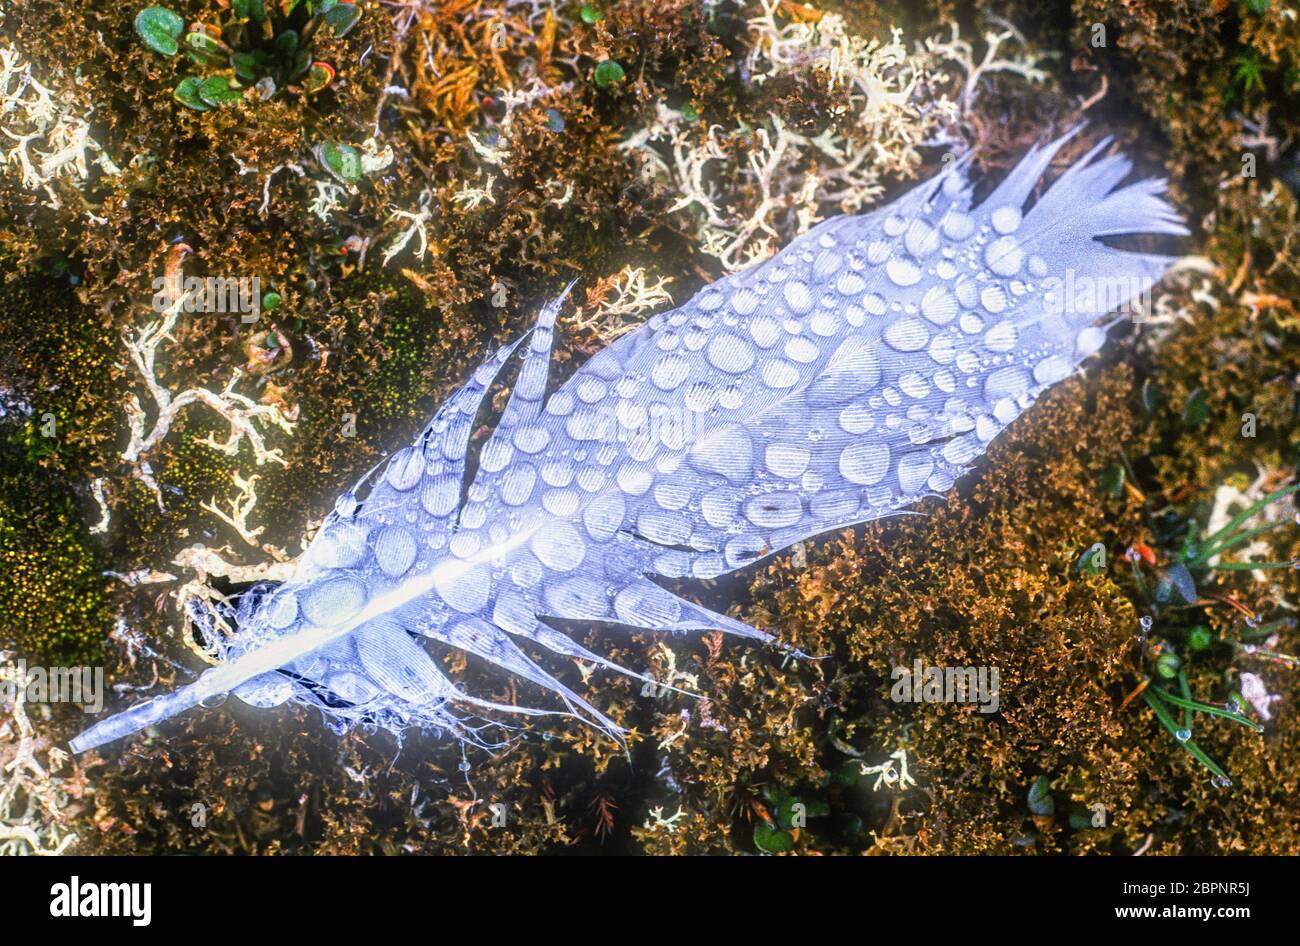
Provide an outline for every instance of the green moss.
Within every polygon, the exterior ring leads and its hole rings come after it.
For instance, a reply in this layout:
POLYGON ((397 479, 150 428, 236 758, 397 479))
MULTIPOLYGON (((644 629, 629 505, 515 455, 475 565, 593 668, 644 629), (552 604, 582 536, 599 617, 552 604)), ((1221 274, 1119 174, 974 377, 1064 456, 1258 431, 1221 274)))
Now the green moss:
POLYGON ((103 643, 112 620, 112 603, 100 556, 92 549, 72 495, 24 456, 25 446, 4 421, 0 424, 0 516, 0 642, 31 662, 62 666, 103 663, 103 643))

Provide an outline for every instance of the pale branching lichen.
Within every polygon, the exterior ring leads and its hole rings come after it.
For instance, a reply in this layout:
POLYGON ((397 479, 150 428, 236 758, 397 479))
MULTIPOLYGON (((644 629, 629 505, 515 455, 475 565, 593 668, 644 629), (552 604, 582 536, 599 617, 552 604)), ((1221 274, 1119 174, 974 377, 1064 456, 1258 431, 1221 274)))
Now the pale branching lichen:
POLYGON ((174 393, 158 379, 156 362, 159 346, 170 339, 189 293, 177 298, 162 314, 162 318, 145 326, 124 342, 153 403, 155 415, 151 424, 137 394, 130 394, 125 405, 129 426, 129 442, 121 458, 131 466, 134 475, 153 491, 160 509, 164 507, 162 495, 147 459, 148 454, 166 437, 179 413, 192 404, 204 404, 223 418, 229 425, 229 434, 223 442, 209 434, 199 442, 230 456, 235 456, 244 440, 251 446, 256 464, 271 462, 285 464, 281 451, 267 446, 265 435, 274 426, 291 435, 295 424, 278 405, 259 403, 234 390, 242 372, 234 368, 227 384, 219 391, 196 386, 174 393))
POLYGON ((0 729, 0 856, 23 855, 58 855, 66 853, 78 838, 69 826, 69 782, 55 774, 69 761, 67 753, 38 735, 29 715, 27 695, 29 676, 21 666, 13 663, 8 653, 0 652, 0 729))
POLYGON ((88 178, 91 156, 106 174, 115 175, 120 171, 90 133, 89 112, 78 111, 34 76, 30 65, 14 47, 0 43, 0 132, 13 143, 0 149, 5 166, 16 166, 25 189, 43 194, 45 203, 54 210, 62 207, 54 186, 59 179, 67 179, 78 187, 88 178))
POLYGON ((584 336, 590 335, 605 343, 636 328, 648 313, 659 307, 672 304, 673 299, 667 288, 672 279, 664 277, 649 277, 643 267, 627 266, 618 272, 597 281, 586 290, 586 302, 575 311, 569 322, 574 332, 584 336))

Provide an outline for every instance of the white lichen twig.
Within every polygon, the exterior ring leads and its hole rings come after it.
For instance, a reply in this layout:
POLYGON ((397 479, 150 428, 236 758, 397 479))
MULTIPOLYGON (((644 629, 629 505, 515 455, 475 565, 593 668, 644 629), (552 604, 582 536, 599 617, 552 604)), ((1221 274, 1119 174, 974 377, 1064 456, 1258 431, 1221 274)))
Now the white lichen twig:
POLYGON ((571 324, 575 331, 592 333, 606 343, 636 327, 645 312, 673 303, 673 299, 666 287, 672 278, 659 277, 651 281, 644 268, 627 266, 612 277, 598 281, 588 293, 588 304, 575 311, 571 324))
POLYGON ((221 392, 193 386, 175 394, 157 379, 157 351, 164 340, 174 340, 171 334, 184 304, 191 294, 181 294, 165 311, 161 319, 147 325, 124 342, 156 409, 152 425, 148 422, 145 410, 136 394, 130 394, 125 406, 128 417, 130 440, 121 457, 132 466, 133 474, 154 492, 160 509, 164 509, 162 496, 146 457, 167 435, 180 412, 195 402, 204 404, 229 423, 229 435, 220 442, 211 433, 199 442, 233 457, 245 440, 250 444, 256 464, 271 462, 286 465, 279 449, 268 448, 261 425, 275 426, 291 434, 295 426, 277 405, 260 404, 234 390, 242 374, 237 368, 221 392))
POLYGON ((77 839, 77 835, 66 827, 68 798, 63 780, 53 775, 68 759, 67 754, 38 737, 26 710, 28 675, 11 662, 9 653, 0 654, 0 729, 0 856, 28 854, 41 855, 62 855, 77 839), (43 765, 40 756, 43 752, 45 760, 43 765))
POLYGON ((98 477, 92 481, 91 488, 92 495, 100 510, 100 520, 88 530, 92 534, 102 534, 108 531, 111 519, 111 511, 105 499, 104 486, 105 481, 103 477, 98 477))
POLYGON ((676 812, 670 816, 664 816, 664 809, 661 805, 649 810, 648 817, 642 826, 647 830, 664 830, 669 833, 675 833, 679 822, 686 817, 686 812, 679 806, 676 812))
POLYGON ((392 258, 401 253, 414 237, 419 236, 419 245, 415 255, 417 259, 423 260, 427 252, 429 244, 427 226, 432 214, 430 204, 433 194, 427 189, 421 193, 416 209, 411 212, 394 207, 389 220, 407 220, 409 224, 392 242, 384 254, 381 266, 386 266, 392 258))
POLYGON ((256 548, 261 547, 257 539, 265 530, 264 526, 253 528, 248 525, 248 518, 257 505, 256 482, 259 477, 255 474, 246 479, 242 477, 237 469, 232 474, 233 483, 240 493, 230 502, 231 511, 228 515, 217 506, 215 495, 209 502, 200 504, 200 508, 210 512, 237 532, 243 541, 256 548))
POLYGON ((61 178, 68 178, 78 187, 89 175, 89 155, 96 155, 95 160, 106 174, 116 174, 120 171, 90 134, 89 111, 80 113, 34 76, 30 65, 14 47, 0 43, 0 133, 15 143, 6 150, 0 149, 4 166, 16 165, 24 189, 44 193, 44 202, 54 210, 62 207, 53 185, 61 178))
POLYGON ((772 114, 758 127, 702 126, 661 102, 651 123, 629 135, 619 148, 638 155, 654 178, 679 194, 671 209, 682 213, 704 252, 719 259, 726 271, 735 272, 772 254, 779 245, 811 228, 829 213, 858 211, 879 199, 887 177, 909 178, 921 163, 919 147, 954 123, 959 113, 955 104, 934 89, 940 86, 939 58, 923 49, 910 53, 897 29, 885 40, 855 36, 839 14, 821 11, 817 18, 786 18, 781 0, 761 0, 757 14, 751 17, 744 69, 755 86, 792 76, 820 86, 833 95, 832 123, 817 135, 803 135, 772 114))
MULTIPOLYGON (((226 638, 233 636, 235 630, 223 616, 233 610, 230 597, 213 587, 211 579, 218 578, 236 585, 249 585, 265 582, 283 583, 293 576, 297 566, 297 559, 289 558, 283 551, 271 546, 264 547, 273 558, 254 565, 239 565, 228 562, 222 555, 231 551, 227 548, 212 550, 201 544, 196 544, 178 552, 172 563, 191 572, 195 575, 171 593, 182 616, 181 638, 191 651, 210 664, 219 662, 220 650, 200 645, 194 634, 195 620, 192 606, 195 602, 211 623, 206 629, 209 639, 215 630, 226 638)), ((304 535, 303 548, 308 544, 304 535)))
POLYGON ((959 25, 955 22, 950 23, 951 36, 948 40, 926 39, 925 48, 931 54, 953 63, 964 71, 965 80, 956 100, 963 114, 968 114, 973 107, 981 83, 990 73, 1003 72, 1019 75, 1031 84, 1045 82, 1050 77, 1046 71, 1038 67, 1038 62, 1047 56, 1024 53, 1008 56, 999 54, 1005 44, 1012 40, 1022 48, 1027 45, 1023 36, 1013 26, 995 17, 989 17, 995 24, 1003 27, 1001 32, 986 32, 983 37, 986 45, 984 56, 978 63, 974 59, 974 49, 971 43, 961 38, 959 25))
POLYGON ((904 791, 908 788, 916 785, 915 779, 909 774, 906 749, 898 749, 886 761, 874 766, 869 766, 864 762, 860 763, 860 775, 877 775, 872 791, 878 791, 882 786, 899 791, 904 791))

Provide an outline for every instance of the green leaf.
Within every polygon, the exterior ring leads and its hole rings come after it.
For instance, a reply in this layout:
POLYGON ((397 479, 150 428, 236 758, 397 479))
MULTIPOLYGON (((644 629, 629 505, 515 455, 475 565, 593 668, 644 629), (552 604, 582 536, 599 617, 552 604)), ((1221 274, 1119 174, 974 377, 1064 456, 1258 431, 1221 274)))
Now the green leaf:
POLYGON ((362 173, 361 158, 358 150, 349 145, 332 142, 323 142, 316 147, 316 156, 326 170, 344 183, 353 184, 359 180, 362 173))
POLYGON ((1141 389, 1141 401, 1143 409, 1148 415, 1153 414, 1158 410, 1160 402, 1160 395, 1159 388, 1151 378, 1147 378, 1143 383, 1141 389))
POLYGON ((1182 423, 1185 428, 1192 428, 1200 425, 1206 418, 1209 410, 1207 396, 1202 388, 1196 388, 1188 397, 1182 412, 1182 423))
POLYGON ((316 92, 328 86, 334 80, 335 72, 330 64, 322 62, 314 62, 311 66, 304 82, 304 86, 308 92, 316 92))
POLYGON ((223 44, 207 33, 196 31, 187 34, 185 40, 188 45, 197 51, 219 55, 223 55, 223 44))
POLYGON ((198 78, 193 76, 183 79, 175 88, 173 94, 175 100, 188 107, 200 112, 207 111, 210 106, 200 97, 199 90, 202 81, 198 78))
POLYGON ((1072 806, 1068 815, 1068 823, 1071 829, 1079 830, 1090 829, 1092 826, 1092 815, 1088 810, 1079 806, 1072 806))
POLYGON ((1045 775, 1040 775, 1031 786, 1027 796, 1028 806, 1032 814, 1040 816, 1052 816, 1055 811, 1055 803, 1050 791, 1050 779, 1045 775))
POLYGON ((266 13, 263 0, 231 0, 231 8, 238 17, 246 20, 250 19, 260 23, 266 19, 266 13))
POLYGON ((782 853, 792 850, 794 843, 793 836, 788 832, 766 822, 760 822, 754 828, 753 837, 755 845, 759 850, 768 853, 782 853))
POLYGON ((323 19, 332 29, 335 37, 342 38, 352 29, 361 17, 363 11, 356 3, 340 3, 323 13, 323 19))
POLYGON ((1105 550, 1096 548, 1096 544, 1085 549, 1078 559, 1076 567, 1079 572, 1095 576, 1101 574, 1102 570, 1101 564, 1105 559, 1105 550))
POLYGON ((242 81, 250 83, 256 82, 258 75, 258 60, 252 53, 243 51, 234 53, 231 57, 231 64, 238 78, 242 81))
POLYGON ((598 64, 594 71, 594 80, 596 85, 601 88, 605 88, 622 80, 625 76, 625 72, 619 63, 613 60, 605 60, 598 64))
POLYGON ((1126 474, 1123 464, 1113 464, 1104 470, 1098 482, 1098 492, 1116 499, 1122 495, 1126 474))
POLYGON ((202 100, 213 106, 222 106, 242 99, 242 91, 232 86, 226 77, 217 75, 204 79, 198 88, 198 93, 202 100))
POLYGON ((184 22, 178 14, 169 9, 161 7, 147 7, 139 12, 134 21, 135 29, 147 46, 155 52, 168 57, 175 56, 178 50, 178 41, 184 29, 184 22))
POLYGON ((807 809, 800 798, 790 796, 783 800, 776 810, 776 822, 783 828, 789 829, 798 826, 794 823, 796 816, 802 814, 806 819, 807 809), (803 806, 801 810, 798 806, 803 806))
POLYGON ((295 30, 287 29, 278 34, 272 42, 277 55, 286 58, 290 58, 297 52, 299 44, 299 35, 295 30))
POLYGON ((1169 680, 1176 679, 1183 663, 1176 653, 1167 652, 1159 655, 1156 660, 1155 667, 1157 675, 1163 679, 1169 680))

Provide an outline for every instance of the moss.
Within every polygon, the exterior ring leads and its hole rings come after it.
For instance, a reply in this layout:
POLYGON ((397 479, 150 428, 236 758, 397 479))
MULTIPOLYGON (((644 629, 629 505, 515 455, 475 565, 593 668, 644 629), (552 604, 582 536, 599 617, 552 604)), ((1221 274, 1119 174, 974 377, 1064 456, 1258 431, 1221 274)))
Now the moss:
POLYGON ((100 664, 103 660, 103 637, 112 620, 111 596, 102 572, 102 558, 91 548, 87 531, 71 494, 24 456, 26 446, 6 424, 0 430, 0 644, 19 653, 31 663, 61 666, 100 664))

